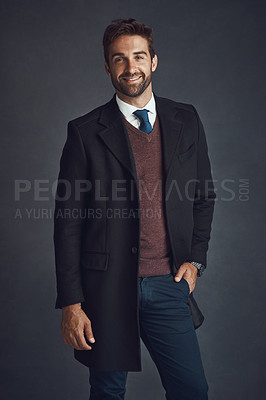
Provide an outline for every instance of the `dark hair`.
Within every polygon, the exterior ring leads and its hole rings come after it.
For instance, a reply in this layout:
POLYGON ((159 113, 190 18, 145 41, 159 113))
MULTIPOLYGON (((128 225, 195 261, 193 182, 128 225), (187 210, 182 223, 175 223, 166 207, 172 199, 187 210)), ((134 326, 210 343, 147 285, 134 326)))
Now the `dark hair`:
POLYGON ((120 18, 112 21, 112 24, 108 25, 105 30, 103 38, 104 56, 106 62, 109 66, 109 49, 112 42, 118 37, 124 35, 137 35, 141 36, 147 40, 148 44, 149 52, 152 60, 155 54, 153 32, 151 28, 138 21, 133 18, 124 19, 120 18))

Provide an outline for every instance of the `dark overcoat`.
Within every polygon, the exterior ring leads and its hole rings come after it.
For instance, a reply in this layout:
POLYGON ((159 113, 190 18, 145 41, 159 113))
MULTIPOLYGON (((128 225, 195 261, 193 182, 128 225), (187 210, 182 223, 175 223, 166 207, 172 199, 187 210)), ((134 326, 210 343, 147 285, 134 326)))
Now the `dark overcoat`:
MULTIPOLYGON (((95 340, 91 351, 74 350, 74 357, 84 365, 107 371, 141 371, 140 335, 138 313, 138 273, 140 242, 140 228, 141 218, 137 176, 133 153, 123 119, 114 96, 110 101, 86 114, 69 122, 66 142, 61 156, 55 203, 54 224, 54 236, 57 288, 56 309, 80 302, 84 311, 90 319, 95 340)), ((163 170, 163 196, 167 226, 171 247, 171 266, 173 275, 177 272, 179 266, 187 260, 195 261, 207 265, 206 255, 210 236, 215 197, 205 133, 197 112, 192 105, 177 102, 158 96, 154 93, 162 140, 163 170)), ((191 292, 188 301, 196 329, 202 323, 203 317, 191 292)))

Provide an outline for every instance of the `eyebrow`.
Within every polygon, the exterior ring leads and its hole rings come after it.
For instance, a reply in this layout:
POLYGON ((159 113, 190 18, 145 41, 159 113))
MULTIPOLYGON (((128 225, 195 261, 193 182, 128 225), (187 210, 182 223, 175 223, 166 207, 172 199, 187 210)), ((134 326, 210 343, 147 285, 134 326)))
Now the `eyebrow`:
MULTIPOLYGON (((111 58, 112 59, 116 56, 124 56, 124 53, 114 53, 111 58)), ((133 54, 143 54, 147 55, 148 54, 144 51, 136 51, 138 52, 133 52, 133 54)))

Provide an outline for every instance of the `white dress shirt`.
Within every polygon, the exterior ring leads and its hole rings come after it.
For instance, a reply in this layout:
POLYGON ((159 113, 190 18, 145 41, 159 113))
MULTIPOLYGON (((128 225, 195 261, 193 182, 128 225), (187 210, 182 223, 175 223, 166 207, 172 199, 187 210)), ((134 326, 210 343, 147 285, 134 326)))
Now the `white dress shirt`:
POLYGON ((141 108, 136 107, 125 102, 120 99, 116 93, 116 100, 119 108, 126 120, 138 129, 139 129, 140 124, 140 120, 133 114, 134 111, 139 110, 145 109, 149 110, 148 114, 148 118, 151 125, 153 127, 156 117, 156 108, 155 101, 153 93, 152 92, 152 96, 148 103, 143 107, 141 108))

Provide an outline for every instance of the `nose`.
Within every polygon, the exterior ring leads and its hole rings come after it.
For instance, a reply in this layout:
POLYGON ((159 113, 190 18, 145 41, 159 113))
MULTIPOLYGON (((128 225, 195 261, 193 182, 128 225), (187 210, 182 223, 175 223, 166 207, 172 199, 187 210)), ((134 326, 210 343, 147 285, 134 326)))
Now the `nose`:
POLYGON ((135 65, 135 60, 129 60, 128 58, 125 70, 125 72, 127 72, 133 75, 136 71, 137 73, 136 63, 135 65))

